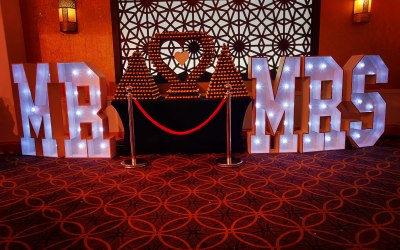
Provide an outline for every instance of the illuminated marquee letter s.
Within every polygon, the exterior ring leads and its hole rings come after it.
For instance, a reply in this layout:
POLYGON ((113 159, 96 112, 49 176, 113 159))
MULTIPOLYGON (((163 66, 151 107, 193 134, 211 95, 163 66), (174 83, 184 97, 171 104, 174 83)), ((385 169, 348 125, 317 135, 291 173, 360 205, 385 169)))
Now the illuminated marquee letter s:
POLYGON ((344 128, 346 131, 351 143, 354 147, 362 147, 373 146, 383 133, 385 125, 385 121, 386 103, 378 92, 368 93, 364 93, 365 89, 366 79, 372 80, 366 83, 388 83, 388 68, 382 60, 380 56, 372 55, 365 56, 361 55, 351 57, 344 67, 345 76, 344 81, 345 92, 344 97, 346 103, 351 103, 356 107, 357 111, 355 112, 350 112, 350 119, 346 119, 344 128), (351 122, 351 120, 360 120, 362 121, 351 122))

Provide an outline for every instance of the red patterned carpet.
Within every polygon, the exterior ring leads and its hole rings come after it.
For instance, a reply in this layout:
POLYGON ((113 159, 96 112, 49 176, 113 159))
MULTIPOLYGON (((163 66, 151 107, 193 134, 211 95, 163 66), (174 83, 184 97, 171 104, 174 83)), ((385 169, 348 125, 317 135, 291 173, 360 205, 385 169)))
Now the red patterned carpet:
POLYGON ((257 155, 240 154, 246 164, 233 170, 214 167, 215 158, 223 155, 206 154, 198 155, 161 155, 144 156, 152 163, 147 169, 127 170, 120 166, 121 156, 110 160, 60 159, 19 156, 0 156, 0 249, 237 249, 400 249, 400 141, 396 139, 370 148, 299 154, 257 155))

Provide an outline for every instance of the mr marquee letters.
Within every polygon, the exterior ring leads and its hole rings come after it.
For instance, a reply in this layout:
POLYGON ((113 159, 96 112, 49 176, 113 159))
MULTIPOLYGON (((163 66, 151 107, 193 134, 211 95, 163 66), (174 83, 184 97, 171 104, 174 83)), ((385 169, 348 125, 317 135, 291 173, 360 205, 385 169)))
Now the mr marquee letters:
POLYGON ((40 155, 52 157, 103 157, 110 158, 115 155, 115 137, 108 137, 108 121, 104 112, 107 100, 105 76, 100 72, 84 63, 62 63, 52 64, 43 63, 39 64, 16 64, 12 65, 15 86, 13 86, 14 96, 18 95, 20 104, 23 138, 21 138, 22 155, 40 155))
MULTIPOLYGON (((364 93, 365 84, 370 82, 387 83, 389 70, 379 56, 352 56, 343 69, 330 57, 290 57, 282 58, 279 73, 273 85, 272 83, 267 58, 250 58, 249 75, 254 81, 253 93, 254 103, 252 119, 252 130, 248 136, 248 153, 291 152, 305 152, 344 149, 346 135, 354 147, 364 147, 374 145, 384 131, 386 105, 379 93, 364 93), (301 101, 295 105, 295 92, 296 88, 301 88, 301 101), (300 112, 300 124, 295 124, 295 112, 300 112)), ((43 63, 39 64, 12 64, 14 80, 13 88, 15 97, 19 101, 22 129, 21 147, 23 155, 41 155, 51 157, 113 157, 115 153, 115 137, 108 137, 108 120, 104 112, 107 98, 105 78, 100 72, 84 63, 62 63, 52 64, 43 63)))

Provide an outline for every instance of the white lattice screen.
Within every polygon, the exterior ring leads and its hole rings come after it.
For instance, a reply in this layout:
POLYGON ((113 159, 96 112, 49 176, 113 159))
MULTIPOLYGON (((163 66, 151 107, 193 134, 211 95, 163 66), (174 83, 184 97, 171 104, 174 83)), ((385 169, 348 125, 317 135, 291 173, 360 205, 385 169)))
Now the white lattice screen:
MULTIPOLYGON (((144 0, 117 0, 120 30, 121 61, 123 66, 126 66, 127 59, 135 49, 139 49, 145 57, 153 75, 156 73, 148 60, 147 47, 149 40, 155 33, 160 33, 164 31, 178 31, 182 32, 194 30, 208 32, 215 40, 218 54, 224 43, 228 44, 229 48, 235 59, 235 64, 243 74, 247 72, 247 62, 249 56, 268 56, 271 69, 276 70, 281 56, 294 55, 307 55, 311 53, 312 22, 313 0, 192 0, 166 1, 144 0)), ((202 52, 201 45, 195 40, 188 40, 183 47, 174 41, 167 41, 162 46, 162 58, 178 74, 185 71, 189 71, 196 65, 202 52), (190 51, 189 63, 181 67, 173 57, 173 52, 183 50, 190 51)), ((211 73, 214 71, 215 62, 207 71, 211 73)))

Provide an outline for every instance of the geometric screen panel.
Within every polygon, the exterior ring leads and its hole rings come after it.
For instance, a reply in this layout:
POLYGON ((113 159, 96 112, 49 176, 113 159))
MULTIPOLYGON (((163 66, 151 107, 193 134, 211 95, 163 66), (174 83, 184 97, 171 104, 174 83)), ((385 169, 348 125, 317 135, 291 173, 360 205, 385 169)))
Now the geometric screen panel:
MULTIPOLYGON (((235 64, 242 74, 246 74, 248 58, 254 56, 268 56, 271 70, 277 70, 280 56, 311 55, 312 22, 313 0, 180 0, 176 1, 138 0, 117 0, 118 4, 119 38, 121 50, 121 65, 126 69, 128 57, 137 49, 142 53, 153 75, 157 73, 149 61, 147 53, 147 45, 153 35, 165 31, 176 31, 180 32, 193 31, 205 32, 214 38, 216 47, 216 55, 220 52, 223 44, 227 44, 234 59, 235 64)), ((192 70, 197 64, 202 53, 202 46, 195 40, 189 41, 182 45, 174 41, 168 41, 161 45, 161 56, 165 63, 178 74, 192 70), (173 57, 174 53, 179 51, 186 51, 190 52, 189 62, 181 66, 173 57)), ((212 74, 216 65, 216 56, 212 65, 207 71, 212 74)))

